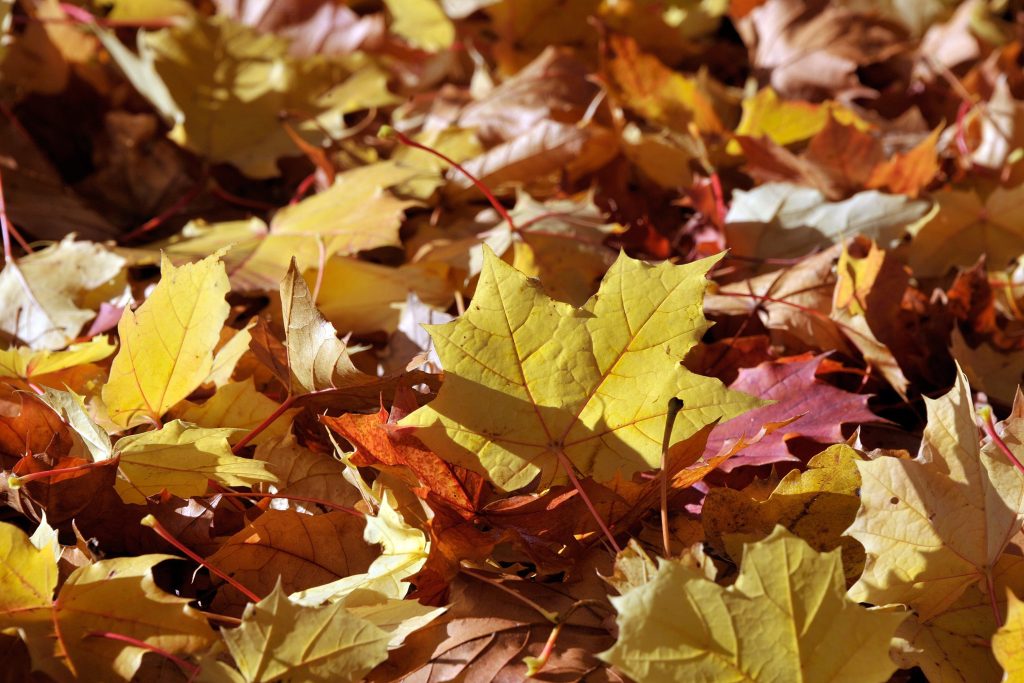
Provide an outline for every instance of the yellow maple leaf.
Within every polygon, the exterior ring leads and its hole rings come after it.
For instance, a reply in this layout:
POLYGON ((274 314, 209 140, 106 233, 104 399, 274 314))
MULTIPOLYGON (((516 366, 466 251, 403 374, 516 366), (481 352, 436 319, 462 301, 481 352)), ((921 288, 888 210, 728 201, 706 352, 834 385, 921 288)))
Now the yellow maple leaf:
POLYGON ((14 347, 0 351, 0 377, 28 379, 38 376, 101 360, 111 355, 117 347, 105 337, 101 336, 79 344, 73 344, 63 351, 35 350, 23 347, 14 347))
MULTIPOLYGON (((862 480, 860 510, 848 533, 861 542, 867 554, 865 572, 849 593, 856 600, 875 604, 904 603, 913 609, 922 622, 944 612, 973 584, 993 586, 993 569, 1010 540, 1024 522, 1024 480, 1003 453, 992 443, 981 446, 969 384, 958 367, 956 384, 940 399, 926 399, 928 418, 919 455, 913 460, 888 457, 857 463, 862 480)), ((1017 453, 1024 456, 1024 421, 1012 418, 1005 423, 1003 440, 1017 453)))
POLYGON ((656 58, 640 51, 635 40, 613 34, 609 38, 611 48, 616 55, 607 61, 606 68, 610 88, 621 100, 623 105, 643 116, 652 123, 669 127, 679 131, 686 131, 688 123, 693 122, 701 132, 721 134, 726 130, 717 111, 708 84, 710 78, 687 76, 668 68, 656 58))
MULTIPOLYGON (((248 176, 264 178, 279 175, 276 159, 287 154, 298 156, 300 151, 279 118, 282 112, 312 112, 320 121, 300 119, 289 124, 294 132, 310 142, 321 142, 325 128, 332 133, 343 114, 359 109, 392 103, 395 97, 387 91, 384 79, 361 79, 359 97, 353 102, 352 93, 332 92, 332 86, 343 85, 349 73, 340 60, 297 59, 288 55, 288 41, 278 35, 264 33, 223 16, 205 17, 194 15, 191 20, 157 31, 139 31, 137 55, 123 45, 114 32, 92 27, 106 49, 137 90, 148 99, 172 128, 169 138, 215 162, 231 162, 248 176)), ((362 69, 376 70, 373 65, 352 60, 356 78, 362 69)))
POLYGON ((25 533, 11 524, 0 523, 0 589, 0 631, 7 627, 6 620, 15 611, 27 608, 50 605, 57 582, 57 567, 52 547, 37 548, 25 533))
POLYGON ((158 430, 123 437, 117 442, 115 452, 120 458, 119 467, 125 478, 116 480, 116 489, 125 502, 145 504, 145 498, 165 490, 184 498, 205 493, 210 479, 226 486, 249 486, 258 482, 275 482, 277 477, 267 470, 264 462, 232 455, 229 439, 241 430, 226 428, 201 428, 175 419, 158 430))
MULTIPOLYGON (((743 100, 741 119, 734 134, 755 137, 766 137, 780 145, 786 145, 810 138, 823 129, 831 118, 844 125, 852 125, 862 131, 871 130, 871 125, 843 106, 831 101, 819 104, 803 101, 781 100, 773 88, 765 87, 752 97, 743 100)), ((731 154, 740 154, 742 149, 736 140, 729 142, 727 149, 731 154)))
POLYGON ((455 27, 436 0, 385 0, 385 4, 391 17, 391 31, 406 40, 410 45, 425 50, 435 52, 450 48, 455 38, 455 27))
POLYGON ((203 617, 187 605, 190 600, 165 593, 153 582, 152 567, 161 562, 175 557, 155 554, 101 561, 76 569, 63 584, 55 600, 53 596, 57 574, 56 560, 52 548, 35 549, 23 532, 8 524, 0 524, 0 555, 5 561, 0 567, 0 632, 20 635, 31 654, 33 667, 58 681, 103 680, 130 680, 140 665, 144 654, 156 648, 172 654, 197 652, 209 646, 216 636, 203 617), (122 639, 104 637, 108 633, 131 638, 149 647, 132 644, 122 639))
POLYGON ((147 421, 157 423, 165 412, 196 389, 209 375, 213 362, 213 352, 230 309, 224 297, 230 287, 224 267, 216 254, 199 262, 175 268, 165 256, 161 265, 161 280, 147 300, 135 311, 125 310, 118 325, 121 348, 112 363, 109 380, 102 392, 111 420, 125 428, 147 421))
POLYGON ((859 504, 857 492, 861 484, 855 463, 863 459, 859 453, 845 444, 837 444, 816 455, 808 462, 806 471, 793 470, 786 475, 766 500, 756 500, 747 492, 724 487, 713 487, 706 496, 702 509, 701 518, 710 546, 734 558, 739 558, 743 544, 766 537, 777 525, 782 525, 820 551, 841 548, 847 575, 853 580, 859 577, 863 564, 864 553, 858 542, 841 535, 855 518, 859 504))
POLYGON ((378 247, 399 245, 398 232, 405 210, 416 202, 398 199, 384 189, 415 179, 420 169, 387 162, 381 162, 348 171, 338 176, 334 184, 326 190, 278 211, 270 225, 270 233, 253 256, 255 261, 277 262, 280 269, 274 279, 279 279, 284 272, 293 253, 303 270, 312 267, 320 261, 322 252, 324 258, 337 254, 348 255, 378 247))
POLYGON ((995 612, 1006 614, 1006 597, 1009 592, 1024 590, 1024 558, 1005 552, 992 571, 994 600, 990 595, 989 585, 971 585, 946 611, 924 621, 912 613, 900 627, 893 641, 891 654, 903 670, 919 666, 928 681, 996 681, 1000 679, 999 665, 989 644, 989 638, 995 634, 997 627, 995 612))
POLYGON ((680 363, 708 327, 700 304, 708 282, 704 276, 720 255, 681 266, 665 263, 655 266, 621 255, 604 278, 598 292, 580 309, 550 299, 539 286, 486 249, 484 265, 471 307, 457 321, 428 328, 446 372, 444 383, 436 399, 407 417, 401 424, 418 427, 417 435, 438 454, 458 464, 485 470, 496 485, 508 490, 522 488, 539 477, 542 488, 564 480, 566 463, 602 482, 658 466, 669 398, 680 397, 686 405, 677 418, 671 441, 681 441, 717 418, 727 419, 761 404, 756 398, 726 389, 720 381, 691 373, 680 363))
POLYGON ((359 680, 377 664, 386 659, 389 634, 369 621, 351 613, 340 603, 319 607, 304 606, 291 601, 283 591, 279 582, 272 592, 257 604, 250 604, 246 607, 240 627, 223 631, 224 640, 245 681, 249 683, 269 683, 283 679, 309 681, 310 683, 359 680))
POLYGON ((779 526, 767 539, 746 546, 739 576, 734 586, 722 588, 682 561, 662 560, 650 581, 610 599, 618 612, 619 641, 600 656, 637 680, 647 683, 705 681, 844 681, 853 682, 885 681, 897 666, 888 657, 890 638, 906 614, 889 611, 868 611, 847 598, 839 552, 819 553, 779 526))
POLYGON ((992 649, 996 658, 1005 671, 1004 683, 1021 683, 1024 679, 1024 603, 1010 592, 1008 597, 1008 611, 1006 621, 992 638, 992 649))

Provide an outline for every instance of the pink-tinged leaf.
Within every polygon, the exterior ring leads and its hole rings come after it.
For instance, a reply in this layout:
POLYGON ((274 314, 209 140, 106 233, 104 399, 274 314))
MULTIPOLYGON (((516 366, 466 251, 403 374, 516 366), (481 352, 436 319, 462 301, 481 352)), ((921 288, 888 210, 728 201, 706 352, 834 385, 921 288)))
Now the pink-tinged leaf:
POLYGON ((867 409, 868 395, 850 393, 818 380, 815 376, 826 356, 805 354, 776 361, 764 362, 753 368, 742 369, 730 388, 761 398, 775 401, 775 403, 747 412, 716 427, 708 441, 704 457, 709 458, 738 439, 755 435, 764 424, 777 423, 796 418, 784 428, 777 430, 752 444, 721 465, 720 469, 727 472, 744 465, 756 465, 799 460, 789 450, 786 442, 798 436, 829 444, 843 440, 841 424, 885 421, 867 409))

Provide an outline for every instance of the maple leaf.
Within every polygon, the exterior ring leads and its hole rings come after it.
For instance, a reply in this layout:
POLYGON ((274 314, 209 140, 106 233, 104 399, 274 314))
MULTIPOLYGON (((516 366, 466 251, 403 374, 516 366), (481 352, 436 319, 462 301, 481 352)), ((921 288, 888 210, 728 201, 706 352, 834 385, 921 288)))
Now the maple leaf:
POLYGON ((175 419, 158 430, 123 437, 116 443, 115 452, 123 478, 117 481, 116 487, 124 502, 143 503, 145 498, 165 490, 175 495, 186 497, 205 493, 210 479, 225 486, 249 486, 258 482, 274 481, 276 477, 267 470, 263 462, 233 455, 229 443, 229 437, 238 431, 228 428, 201 428, 175 419))
POLYGON ((755 9, 747 16, 746 38, 752 65, 767 74, 772 87, 785 97, 817 100, 827 95, 874 96, 874 92, 861 83, 859 66, 878 62, 901 50, 906 31, 903 27, 879 16, 874 11, 862 13, 844 4, 822 4, 807 8, 796 0, 770 0, 755 9))
MULTIPOLYGON (((950 392, 938 399, 926 399, 928 418, 919 455, 913 460, 885 457, 857 464, 862 480, 860 510, 848 533, 863 544, 867 557, 864 574, 851 589, 852 598, 875 604, 904 603, 914 610, 923 622, 945 611, 974 583, 991 586, 993 568, 1011 539, 1024 522, 1024 481, 1003 453, 992 442, 982 446, 967 379, 958 368, 956 381, 950 392)), ((1006 424, 1004 437, 1010 448, 1020 454, 1024 423, 1013 417, 1006 424)))
POLYGON ((74 432, 63 423, 60 416, 45 405, 45 401, 26 394, 17 395, 18 404, 11 403, 4 407, 12 410, 0 412, 0 462, 7 470, 15 462, 26 454, 48 452, 55 457, 72 452, 77 444, 74 432), (19 408, 16 414, 12 414, 15 404, 19 408))
POLYGON ((794 265, 779 271, 765 273, 744 281, 730 283, 715 290, 705 298, 705 308, 710 313, 757 316, 772 333, 773 342, 789 348, 813 348, 843 352, 850 347, 843 330, 829 317, 835 285, 834 262, 841 252, 841 244, 831 248, 803 259, 794 265))
POLYGON ((917 276, 942 276, 953 266, 969 266, 974 264, 981 255, 987 255, 990 267, 1003 268, 1014 255, 1024 251, 1024 231, 1021 227, 1024 216, 1021 199, 1024 194, 1023 187, 995 187, 988 190, 982 188, 948 188, 934 194, 935 206, 932 211, 907 229, 913 236, 912 248, 908 252, 909 264, 917 276))
POLYGON ((302 140, 319 141, 324 126, 332 126, 328 112, 340 114, 366 107, 384 105, 394 100, 381 82, 361 93, 360 102, 331 101, 330 87, 342 82, 347 73, 337 64, 291 58, 288 54, 288 42, 276 35, 262 34, 222 16, 206 18, 194 15, 191 21, 158 31, 141 31, 138 35, 138 57, 124 47, 113 33, 97 29, 97 35, 125 75, 172 127, 170 139, 215 161, 233 163, 247 175, 263 178, 279 175, 276 160, 281 156, 297 153, 296 145, 279 119, 282 112, 298 110, 324 116, 320 122, 302 120, 293 127, 302 140))
POLYGON ((725 129, 706 79, 688 77, 666 67, 656 58, 640 51, 635 40, 613 34, 610 38, 610 47, 614 55, 604 66, 610 89, 621 100, 623 105, 643 116, 652 123, 684 131, 691 121, 702 131, 710 133, 724 133, 725 129))
POLYGON ((493 482, 507 491, 524 487, 539 477, 542 489, 566 479, 559 467, 572 466, 599 481, 658 466, 668 398, 679 397, 685 402, 672 435, 672 442, 686 438, 716 418, 733 416, 758 405, 756 400, 726 389, 719 381, 692 374, 680 362, 707 327, 701 308, 706 273, 717 257, 682 266, 651 266, 621 255, 606 275, 597 294, 580 310, 551 300, 522 274, 502 262, 488 250, 475 297, 466 314, 454 322, 429 329, 447 375, 438 397, 400 422, 418 428, 416 434, 432 451, 468 468, 484 468, 493 482))
POLYGON ((1007 683, 1018 683, 1024 679, 1024 621, 1024 603, 1010 592, 1008 597, 1008 609, 1006 621, 992 637, 992 649, 996 658, 1005 671, 1005 676, 1003 680, 1007 683))
MULTIPOLYGON (((869 125, 850 110, 833 102, 818 104, 796 100, 782 100, 774 89, 767 87, 758 91, 756 95, 743 99, 741 119, 735 130, 735 135, 755 138, 766 137, 778 145, 786 145, 812 137, 821 131, 832 119, 841 124, 852 125, 861 130, 869 129, 869 125)), ((734 140, 727 149, 732 153, 738 153, 742 147, 734 140)))
POLYGON ((828 551, 840 546, 847 578, 852 581, 860 577, 864 561, 864 551, 856 541, 842 534, 852 523, 859 507, 858 493, 861 482, 855 463, 864 457, 845 444, 837 444, 814 456, 808 461, 806 471, 792 470, 784 477, 766 499, 762 500, 758 494, 759 483, 755 481, 747 490, 739 491, 724 487, 713 487, 703 501, 701 517, 707 540, 711 547, 737 560, 741 557, 742 545, 768 536, 780 524, 819 551, 828 551))
MULTIPOLYGON (((599 582, 573 582, 563 586, 521 580, 516 577, 484 576, 485 581, 474 574, 460 574, 452 585, 452 604, 444 615, 414 635, 407 647, 395 652, 369 676, 368 680, 379 683, 401 680, 460 680, 479 672, 494 680, 522 681, 530 678, 524 656, 540 657, 552 628, 551 614, 566 613, 577 599, 583 599, 588 603, 565 620, 547 667, 532 678, 542 681, 577 680, 585 679, 610 683, 622 680, 620 675, 593 654, 613 644, 603 623, 607 611, 607 600, 599 582), (515 599, 508 599, 509 591, 525 597, 537 606, 543 606, 544 613, 515 599), (600 603, 605 609, 596 608, 593 603, 600 603)), ((591 565, 590 576, 597 578, 591 565)))
POLYGON ((383 495, 377 515, 365 517, 366 525, 362 536, 368 545, 381 545, 381 552, 363 573, 356 573, 322 585, 295 593, 291 596, 304 604, 315 605, 325 602, 348 601, 355 592, 372 591, 388 599, 400 600, 405 597, 410 587, 405 581, 422 567, 427 557, 428 543, 424 532, 406 523, 386 494, 383 495))
POLYGON ((208 376, 213 364, 213 352, 229 310, 225 297, 229 284, 224 268, 216 254, 196 263, 175 268, 165 256, 161 265, 161 280, 146 301, 134 312, 126 308, 118 325, 121 347, 111 364, 110 377, 102 392, 110 417, 118 426, 127 427, 148 421, 158 424, 164 413, 195 390, 208 376))
POLYGON ((801 437, 825 443, 834 443, 843 439, 841 424, 877 422, 882 420, 867 408, 869 396, 850 393, 815 379, 826 357, 808 355, 761 363, 757 367, 740 369, 738 378, 729 387, 734 390, 774 402, 747 412, 716 427, 708 441, 706 456, 717 454, 724 445, 742 437, 753 437, 764 424, 779 423, 797 417, 784 427, 757 441, 723 464, 720 468, 726 472, 743 465, 755 465, 798 459, 787 450, 786 440, 801 437))
POLYGON ((866 610, 846 597, 842 566, 838 552, 820 554, 780 527, 764 540, 746 545, 740 572, 735 585, 724 589, 681 561, 661 560, 651 580, 611 599, 618 613, 619 638, 614 647, 599 655, 637 680, 657 682, 698 680, 885 681, 897 666, 888 657, 890 638, 906 614, 866 610))
POLYGON ((477 508, 482 480, 474 473, 467 477, 465 470, 455 472, 452 466, 424 447, 415 437, 394 429, 388 429, 388 412, 382 409, 375 415, 359 415, 347 414, 338 418, 322 417, 321 421, 356 447, 354 464, 363 465, 406 466, 415 476, 416 480, 424 486, 429 493, 467 515, 471 515, 477 508))
POLYGON ((398 231, 404 211, 415 203, 397 198, 385 189, 413 179, 420 169, 383 161, 352 170, 338 175, 330 188, 279 211, 271 222, 270 231, 250 259, 256 264, 246 267, 272 282, 279 281, 286 271, 289 259, 294 256, 303 270, 315 266, 320 260, 337 254, 351 255, 363 250, 398 244, 398 231))
MULTIPOLYGON (((201 405, 185 401, 172 411, 172 415, 185 422, 209 429, 226 428, 225 434, 231 444, 237 443, 240 438, 260 425, 279 408, 279 404, 258 391, 252 378, 239 382, 230 382, 223 385, 207 400, 201 405)), ((265 442, 283 438, 288 431, 290 422, 299 410, 287 410, 275 421, 261 431, 250 443, 258 445, 265 442)))
MULTIPOLYGON (((312 516, 290 511, 269 510, 225 541, 221 548, 207 559, 214 566, 229 573, 245 587, 261 595, 270 594, 280 577, 285 591, 291 592, 325 584, 341 577, 347 577, 367 570, 377 553, 362 540, 364 519, 346 512, 332 512, 312 516)), ((240 608, 248 603, 234 587, 224 585, 219 592, 214 605, 219 609, 240 608)))
POLYGON ((216 636, 202 617, 187 604, 190 600, 165 593, 156 586, 152 574, 153 566, 174 557, 165 555, 146 555, 102 561, 77 569, 66 579, 55 598, 57 570, 52 546, 37 550, 20 530, 6 523, 0 525, 0 553, 8 560, 0 571, 0 580, 4 588, 0 604, 0 631, 18 633, 28 646, 34 667, 59 681, 80 680, 80 674, 104 680, 130 680, 147 652, 154 647, 169 653, 200 651, 211 643, 216 636), (143 645, 129 643, 117 635, 140 641, 143 645))
POLYGON ((336 459, 327 454, 315 452, 300 445, 292 434, 287 434, 278 440, 262 441, 256 449, 252 458, 266 463, 266 469, 275 475, 277 479, 260 487, 264 491, 283 494, 281 498, 274 498, 270 504, 271 509, 286 510, 291 509, 312 514, 318 510, 316 504, 311 501, 289 500, 288 496, 313 499, 351 507, 361 501, 359 492, 345 477, 345 472, 336 459))
MULTIPOLYGON (((76 240, 69 235, 59 243, 13 262, 6 263, 0 274, 0 331, 8 342, 12 339, 38 350, 56 350, 64 348, 78 336, 84 324, 94 317, 95 313, 84 306, 88 293, 101 294, 109 283, 121 273, 126 260, 97 244, 76 240)), ((116 287, 110 293, 115 296, 120 292, 116 287)))
POLYGON ((737 191, 726 221, 727 242, 740 254, 761 257, 798 257, 807 255, 816 247, 826 247, 858 234, 864 234, 884 245, 897 241, 909 224, 925 215, 930 207, 929 201, 913 200, 901 195, 890 195, 871 190, 859 193, 844 201, 829 203, 819 191, 786 183, 769 183, 746 192, 737 191))
POLYGON ((427 51, 436 52, 450 47, 455 39, 455 27, 435 0, 384 0, 392 18, 391 31, 404 38, 410 45, 427 51))
POLYGON ((988 641, 998 628, 996 613, 1005 614, 1007 593, 1024 589, 1024 564, 1020 557, 1005 553, 991 570, 992 586, 973 584, 944 612, 926 620, 911 614, 898 630, 893 642, 892 655, 902 668, 920 667, 929 681, 956 680, 999 680, 999 667, 988 641))
POLYGON ((96 337, 87 342, 69 345, 67 349, 61 351, 33 350, 22 347, 12 347, 0 351, 0 376, 30 380, 36 380, 39 376, 58 372, 77 366, 102 360, 114 353, 116 346, 103 337, 96 337))
POLYGON ((341 603, 319 607, 302 606, 289 599, 278 582, 273 591, 258 603, 247 605, 239 628, 224 631, 224 641, 246 683, 269 683, 283 679, 298 679, 312 683, 345 680, 358 680, 377 664, 387 658, 388 633, 366 620, 349 613, 341 603))
POLYGON ((336 330, 317 309, 308 286, 300 274, 293 260, 288 272, 280 285, 283 321, 285 328, 289 379, 286 385, 295 394, 299 395, 332 388, 350 388, 360 386, 370 386, 376 389, 380 383, 377 378, 359 371, 352 362, 345 343, 338 338, 336 330))

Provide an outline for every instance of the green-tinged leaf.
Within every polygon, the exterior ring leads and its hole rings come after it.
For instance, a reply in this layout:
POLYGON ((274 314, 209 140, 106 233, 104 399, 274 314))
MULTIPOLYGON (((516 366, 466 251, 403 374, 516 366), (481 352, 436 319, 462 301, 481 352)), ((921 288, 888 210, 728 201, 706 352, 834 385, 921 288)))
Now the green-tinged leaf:
POLYGON ((726 231, 730 246, 743 256, 782 258, 805 256, 818 247, 827 247, 859 234, 866 235, 884 246, 895 242, 902 237, 907 226, 923 216, 930 207, 929 201, 913 200, 901 195, 890 195, 873 190, 862 192, 840 202, 828 202, 819 190, 783 183, 769 183, 747 191, 737 191, 727 217, 726 231))
POLYGON ((341 603, 318 607, 308 607, 292 602, 278 584, 274 591, 258 603, 247 606, 239 628, 222 631, 224 639, 246 683, 272 683, 283 679, 316 683, 335 683, 339 681, 357 681, 378 663, 386 659, 389 634, 369 621, 349 613, 341 603))
POLYGON ((276 478, 261 461, 238 457, 232 454, 229 439, 238 432, 229 428, 202 428, 174 419, 159 430, 123 437, 117 442, 116 450, 125 479, 118 479, 116 487, 124 502, 145 503, 145 498, 165 490, 184 498, 205 493, 210 479, 226 486, 249 486, 258 482, 274 482, 276 478))
POLYGON ((779 527, 767 539, 746 546, 739 576, 734 586, 723 588, 678 561, 662 560, 652 580, 611 599, 618 613, 619 641, 601 656, 633 678, 646 683, 705 681, 884 682, 897 667, 888 656, 890 638, 906 615, 889 611, 869 611, 846 597, 841 561, 837 552, 820 554, 779 527))
POLYGON ((112 447, 110 438, 106 431, 96 423, 86 410, 82 397, 74 393, 53 389, 46 387, 40 399, 52 408, 74 431, 77 436, 81 438, 95 462, 111 457, 112 447))

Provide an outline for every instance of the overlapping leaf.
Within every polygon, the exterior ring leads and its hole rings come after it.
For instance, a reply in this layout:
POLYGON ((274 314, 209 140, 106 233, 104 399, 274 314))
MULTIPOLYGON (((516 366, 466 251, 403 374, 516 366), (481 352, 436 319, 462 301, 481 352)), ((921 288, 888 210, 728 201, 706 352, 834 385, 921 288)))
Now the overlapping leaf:
POLYGON ((819 554, 780 527, 765 540, 746 546, 740 575, 734 585, 725 589, 679 561, 662 560, 651 580, 611 600, 618 612, 619 638, 614 647, 601 655, 637 680, 657 682, 701 680, 886 681, 896 666, 888 657, 889 640, 906 615, 898 612, 870 612, 847 598, 839 553, 819 554))
POLYGON ((539 476, 542 487, 565 478, 564 467, 571 466, 600 480, 657 466, 668 400, 677 396, 685 401, 671 440, 687 437, 717 417, 731 417, 757 405, 755 400, 727 389, 718 381, 691 373, 679 364, 707 327, 701 308, 706 272, 714 261, 706 260, 683 266, 650 266, 621 255, 596 293, 581 310, 550 300, 537 286, 488 251, 473 305, 461 319, 429 330, 447 374, 439 397, 402 422, 418 428, 417 435, 436 452, 468 467, 484 467, 492 481, 504 489, 524 488, 539 476))

